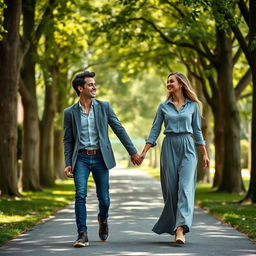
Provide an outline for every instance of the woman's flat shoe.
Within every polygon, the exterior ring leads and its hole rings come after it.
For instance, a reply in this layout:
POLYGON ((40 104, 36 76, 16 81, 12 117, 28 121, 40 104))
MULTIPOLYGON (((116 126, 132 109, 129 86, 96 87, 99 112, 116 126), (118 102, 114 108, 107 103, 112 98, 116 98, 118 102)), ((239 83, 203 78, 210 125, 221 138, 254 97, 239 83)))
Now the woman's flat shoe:
POLYGON ((185 244, 185 236, 183 235, 179 235, 177 236, 176 234, 175 239, 176 244, 185 244))

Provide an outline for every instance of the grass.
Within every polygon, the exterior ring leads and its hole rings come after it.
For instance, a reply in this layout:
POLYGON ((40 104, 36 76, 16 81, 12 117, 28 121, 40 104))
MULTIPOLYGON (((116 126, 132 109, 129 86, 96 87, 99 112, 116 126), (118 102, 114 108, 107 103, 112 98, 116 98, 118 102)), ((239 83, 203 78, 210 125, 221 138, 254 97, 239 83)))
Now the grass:
POLYGON ((244 195, 233 194, 218 192, 216 190, 212 189, 210 184, 198 184, 196 192, 196 204, 203 208, 226 223, 227 223, 246 235, 253 240, 256 241, 256 205, 242 205, 237 202, 242 199, 243 199, 244 195))
MULTIPOLYGON (((196 204, 205 209, 211 214, 220 219, 224 222, 232 226, 241 232, 245 234, 254 241, 256 241, 256 205, 243 205, 236 203, 240 200, 243 199, 244 195, 233 194, 218 192, 214 189, 211 188, 211 184, 197 184, 196 194, 195 196, 196 204)), ((159 169, 146 168, 148 169, 145 169, 150 175, 159 180, 160 176, 159 169)), ((249 180, 245 180, 245 185, 248 189, 249 180)))
MULTIPOLYGON (((42 220, 52 215, 65 206, 74 200, 75 189, 74 188, 73 180, 71 179, 64 181, 57 181, 55 187, 51 188, 44 189, 40 192, 23 192, 22 194, 24 197, 14 199, 6 198, 0 198, 0 246, 4 244, 9 240, 13 238, 27 230, 42 220)), ((93 183, 90 177, 88 185, 91 186, 93 183)))

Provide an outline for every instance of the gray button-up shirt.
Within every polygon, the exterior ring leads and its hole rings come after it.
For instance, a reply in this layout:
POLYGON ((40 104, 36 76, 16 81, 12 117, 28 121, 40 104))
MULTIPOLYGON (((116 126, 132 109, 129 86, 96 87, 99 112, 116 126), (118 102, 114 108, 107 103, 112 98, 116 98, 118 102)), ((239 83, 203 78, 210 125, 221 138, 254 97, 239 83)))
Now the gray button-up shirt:
POLYGON ((165 126, 164 134, 173 133, 189 133, 193 135, 196 145, 205 145, 205 141, 202 134, 201 129, 201 119, 200 114, 199 107, 197 103, 187 98, 184 105, 178 111, 173 103, 171 98, 170 98, 159 105, 152 127, 150 134, 146 142, 152 144, 153 146, 157 144, 155 142, 158 137, 160 133, 163 121, 165 126))
POLYGON ((79 149, 83 149, 92 150, 99 149, 99 138, 95 123, 95 120, 93 108, 93 104, 92 102, 91 108, 88 114, 86 112, 84 108, 79 101, 80 112, 81 120, 81 127, 80 142, 79 149))

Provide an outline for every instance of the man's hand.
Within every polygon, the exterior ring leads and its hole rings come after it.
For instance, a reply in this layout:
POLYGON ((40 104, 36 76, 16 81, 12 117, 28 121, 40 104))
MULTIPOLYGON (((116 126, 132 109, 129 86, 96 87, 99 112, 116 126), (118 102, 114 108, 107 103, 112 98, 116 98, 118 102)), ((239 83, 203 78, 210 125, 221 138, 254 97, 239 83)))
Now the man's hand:
POLYGON ((134 165, 140 165, 143 159, 142 159, 138 153, 133 154, 131 156, 131 160, 134 165))
POLYGON ((73 178, 73 175, 72 166, 67 166, 64 171, 67 177, 72 178, 73 178))

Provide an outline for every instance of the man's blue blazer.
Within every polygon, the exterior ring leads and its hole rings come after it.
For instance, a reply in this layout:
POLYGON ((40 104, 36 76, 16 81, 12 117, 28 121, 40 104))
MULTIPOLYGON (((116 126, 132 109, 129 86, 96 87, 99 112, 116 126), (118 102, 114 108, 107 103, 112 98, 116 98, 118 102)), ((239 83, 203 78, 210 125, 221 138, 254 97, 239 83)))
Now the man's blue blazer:
MULTIPOLYGON (((101 101, 93 98, 93 109, 95 117, 95 122, 99 137, 99 144, 102 155, 105 163, 108 169, 115 167, 116 163, 114 157, 113 151, 111 145, 108 134, 108 124, 110 126, 130 155, 136 153, 137 151, 129 137, 126 131, 118 119, 113 110, 108 102, 101 101)), ((81 127, 81 121, 80 110, 78 102, 70 107, 64 110, 64 139, 63 137, 64 146, 65 166, 72 166, 72 171, 75 165, 79 148, 81 127)))

